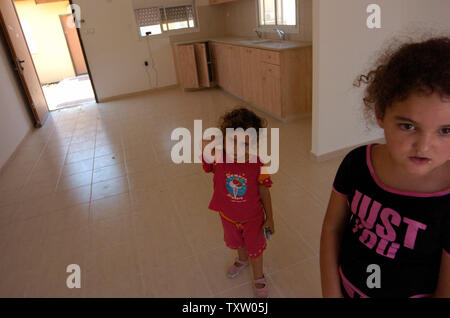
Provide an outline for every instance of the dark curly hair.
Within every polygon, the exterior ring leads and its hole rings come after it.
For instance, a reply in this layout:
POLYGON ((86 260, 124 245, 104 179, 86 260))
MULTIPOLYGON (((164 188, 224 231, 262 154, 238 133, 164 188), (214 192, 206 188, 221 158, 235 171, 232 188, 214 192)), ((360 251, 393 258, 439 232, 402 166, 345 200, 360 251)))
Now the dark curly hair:
POLYGON ((252 111, 244 107, 239 106, 231 111, 224 114, 220 119, 219 125, 224 137, 226 134, 226 129, 229 128, 235 128, 233 129, 241 128, 245 130, 249 128, 254 128, 259 136, 259 128, 266 128, 267 124, 266 120, 258 116, 252 111))
POLYGON ((371 112, 375 111, 377 117, 384 117, 386 109, 391 106, 394 102, 400 102, 406 100, 411 94, 416 93, 429 95, 436 92, 442 96, 450 96, 450 37, 435 37, 422 42, 408 43, 401 45, 399 49, 392 51, 388 50, 376 63, 377 67, 364 75, 360 75, 355 82, 353 86, 360 87, 362 83, 367 84, 363 100, 367 110, 371 112))

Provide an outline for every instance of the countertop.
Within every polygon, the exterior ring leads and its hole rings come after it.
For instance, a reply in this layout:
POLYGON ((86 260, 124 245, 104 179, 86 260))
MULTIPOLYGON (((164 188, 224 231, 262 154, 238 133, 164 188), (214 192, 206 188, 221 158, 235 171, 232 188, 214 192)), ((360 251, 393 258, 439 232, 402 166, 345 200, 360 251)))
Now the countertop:
POLYGON ((312 46, 312 42, 288 41, 275 40, 267 39, 261 39, 268 42, 252 43, 259 40, 256 38, 230 37, 222 37, 220 38, 212 38, 192 40, 188 41, 174 42, 173 45, 183 45, 202 42, 217 42, 234 45, 263 49, 276 51, 280 51, 312 46))

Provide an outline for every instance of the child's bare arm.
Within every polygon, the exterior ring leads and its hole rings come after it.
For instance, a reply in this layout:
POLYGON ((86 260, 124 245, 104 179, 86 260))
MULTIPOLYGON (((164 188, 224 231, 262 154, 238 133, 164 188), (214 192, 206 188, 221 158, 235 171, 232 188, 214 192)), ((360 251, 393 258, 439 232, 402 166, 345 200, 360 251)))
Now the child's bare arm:
POLYGON ((320 248, 320 262, 322 291, 323 297, 332 297, 336 298, 343 297, 340 286, 339 263, 339 254, 342 237, 349 215, 346 197, 339 195, 333 191, 331 195, 329 203, 322 228, 320 248))
MULTIPOLYGON (((212 163, 207 162, 204 157, 203 154, 205 147, 212 141, 206 140, 202 140, 201 148, 202 152, 202 166, 204 171, 208 173, 210 172, 214 172, 214 164, 212 163)), ((214 151, 213 149, 213 153, 214 155, 214 151)))
POLYGON ((265 221, 263 227, 269 227, 270 229, 271 234, 274 234, 275 230, 274 226, 273 215, 271 199, 270 192, 269 188, 265 186, 259 186, 259 192, 261 196, 261 200, 265 211, 266 216, 265 221))
POLYGON ((438 284, 435 292, 433 296, 433 297, 440 298, 450 298, 450 256, 448 255, 443 251, 442 253, 441 260, 440 270, 438 284))

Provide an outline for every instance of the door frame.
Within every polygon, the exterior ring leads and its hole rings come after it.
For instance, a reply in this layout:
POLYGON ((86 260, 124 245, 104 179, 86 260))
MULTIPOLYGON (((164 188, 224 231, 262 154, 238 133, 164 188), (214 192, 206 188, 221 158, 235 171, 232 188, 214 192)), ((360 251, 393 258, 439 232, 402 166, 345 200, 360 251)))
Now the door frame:
MULTIPOLYGON (((25 79, 18 69, 21 66, 16 63, 17 55, 16 51, 14 47, 13 40, 9 35, 7 29, 8 27, 2 15, 0 13, 0 30, 4 35, 4 36, 12 63, 14 73, 19 80, 20 86, 20 90, 25 93, 27 107, 33 115, 33 125, 37 128, 43 127, 49 116, 50 111, 48 108, 48 104, 45 95, 42 91, 42 95, 45 101, 47 108, 47 112, 45 118, 39 119, 38 112, 33 104, 33 99, 30 91, 26 83, 25 79)), ((9 0, 14 10, 18 23, 20 27, 20 31, 24 39, 26 48, 28 52, 30 59, 30 65, 33 69, 39 82, 41 86, 41 82, 38 74, 30 51, 22 27, 14 0, 9 0)))
MULTIPOLYGON (((92 74, 85 50, 84 44, 81 35, 80 29, 77 27, 77 34, 80 41, 82 51, 83 55, 86 65, 91 84, 94 94, 95 100, 98 105, 99 102, 97 92, 94 83, 92 74)), ((10 53, 14 60, 15 55, 13 47, 13 39, 10 39, 7 33, 6 29, 6 25, 0 16, 0 22, 3 26, 4 30, 0 30, 5 33, 5 39, 8 44, 10 53)), ((25 84, 20 80, 21 87, 25 93, 27 97, 27 103, 33 114, 34 112, 31 100, 30 94, 25 84)), ((40 123, 35 120, 34 126, 38 128, 43 127, 49 116, 50 110, 48 110, 45 118, 40 123)), ((11 3, 16 13, 17 21, 18 19, 20 27, 20 31, 23 35, 23 31, 20 24, 19 16, 17 10, 16 4, 14 0, 9 0, 11 3)), ((30 54, 31 59, 31 64, 38 79, 40 78, 37 72, 31 53, 30 54)), ((73 0, 67 0, 71 6, 73 4, 73 0)), ((18 71, 14 70, 17 76, 20 77, 18 71)), ((29 53, 28 44, 25 40, 25 42, 29 53)), ((12 61, 13 64, 16 65, 16 61, 12 61)), ((47 103, 44 95, 45 102, 47 103)), ((1 0, 4 1, 9 1, 7 0, 1 0)))
POLYGON ((29 104, 30 103, 29 98, 29 93, 23 84, 19 74, 16 69, 17 65, 14 59, 13 53, 10 48, 10 41, 7 35, 2 28, 2 24, 4 24, 2 16, 0 14, 0 46, 3 42, 5 48, 5 52, 8 59, 10 63, 11 69, 13 73, 15 81, 21 96, 23 99, 23 103, 25 106, 26 110, 30 117, 30 119, 35 127, 38 128, 40 127, 36 120, 34 112, 32 108, 29 104))
MULTIPOLYGON (((83 41, 81 35, 80 28, 76 28, 77 30, 78 37, 80 41, 82 51, 83 55, 87 68, 88 73, 93 91, 94 92, 95 100, 98 105, 99 102, 97 92, 94 83, 93 78, 90 67, 87 57, 83 41)), ((73 0, 68 0, 70 5, 74 5, 73 0)), ((80 21, 80 23, 83 23, 85 21, 80 21)))

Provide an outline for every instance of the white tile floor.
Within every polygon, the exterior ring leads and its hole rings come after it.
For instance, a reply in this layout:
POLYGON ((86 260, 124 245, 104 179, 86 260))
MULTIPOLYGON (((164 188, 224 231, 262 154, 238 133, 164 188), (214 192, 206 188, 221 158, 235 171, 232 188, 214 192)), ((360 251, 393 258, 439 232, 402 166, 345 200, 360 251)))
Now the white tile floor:
MULTIPOLYGON (((221 225, 217 214, 207 209, 212 193, 212 176, 203 172, 200 164, 176 165, 170 161, 170 132, 177 127, 193 128, 193 119, 203 119, 203 128, 215 126, 220 115, 242 102, 219 89, 185 92, 176 88, 124 100, 65 109, 53 112, 45 126, 29 135, 0 174, 0 297, 253 297, 249 268, 233 280, 226 278, 225 271, 234 259, 234 253, 225 247, 221 225), (66 287, 66 267, 69 263, 81 266, 81 289, 71 290, 66 287)), ((276 230, 264 255, 264 269, 269 282, 271 297, 321 297, 318 254, 321 225, 335 172, 342 157, 319 164, 309 158, 311 134, 310 118, 284 124, 258 112, 269 120, 269 127, 280 127, 280 170, 273 178, 274 184, 271 190, 276 230)))

